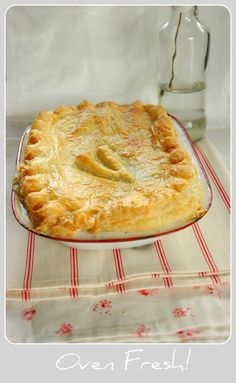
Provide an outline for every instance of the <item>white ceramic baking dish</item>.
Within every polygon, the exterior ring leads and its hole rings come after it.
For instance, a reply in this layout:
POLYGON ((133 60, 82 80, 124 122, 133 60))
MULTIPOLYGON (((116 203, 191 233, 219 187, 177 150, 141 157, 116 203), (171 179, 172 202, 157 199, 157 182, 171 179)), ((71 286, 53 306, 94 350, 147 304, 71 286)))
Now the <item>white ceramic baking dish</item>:
MULTIPOLYGON (((35 230, 32 223, 29 218, 27 212, 20 201, 16 193, 12 190, 12 210, 17 221, 26 229, 38 235, 61 242, 67 246, 89 250, 97 250, 119 248, 128 248, 142 246, 151 243, 164 236, 169 235, 177 231, 182 230, 191 225, 197 221, 185 222, 181 222, 173 227, 169 227, 168 230, 156 232, 123 233, 117 233, 105 232, 94 235, 84 232, 78 232, 75 238, 60 238, 40 233, 35 230)), ((192 160, 196 166, 204 187, 205 195, 204 207, 205 211, 205 215, 208 211, 212 202, 212 190, 208 178, 186 130, 180 121, 175 117, 171 115, 175 128, 182 143, 191 156, 192 160)), ((16 166, 20 163, 26 146, 30 130, 29 126, 25 131, 21 139, 16 160, 16 166)), ((202 219, 201 217, 196 220, 202 219)))

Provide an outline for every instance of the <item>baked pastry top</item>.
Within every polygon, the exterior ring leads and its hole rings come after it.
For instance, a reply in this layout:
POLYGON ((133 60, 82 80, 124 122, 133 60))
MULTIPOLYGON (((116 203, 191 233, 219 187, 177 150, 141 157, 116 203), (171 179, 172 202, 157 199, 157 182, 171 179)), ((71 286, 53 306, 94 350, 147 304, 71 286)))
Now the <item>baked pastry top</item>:
POLYGON ((203 205, 204 194, 203 187, 196 168, 190 156, 181 143, 170 118, 162 106, 145 105, 138 101, 131 104, 118 105, 114 102, 104 102, 94 105, 85 100, 77 106, 62 106, 53 111, 41 112, 33 122, 26 147, 14 181, 14 189, 26 209, 37 232, 72 239, 79 232, 86 232, 94 234, 101 232, 149 234, 153 234, 198 219, 205 211, 203 205))

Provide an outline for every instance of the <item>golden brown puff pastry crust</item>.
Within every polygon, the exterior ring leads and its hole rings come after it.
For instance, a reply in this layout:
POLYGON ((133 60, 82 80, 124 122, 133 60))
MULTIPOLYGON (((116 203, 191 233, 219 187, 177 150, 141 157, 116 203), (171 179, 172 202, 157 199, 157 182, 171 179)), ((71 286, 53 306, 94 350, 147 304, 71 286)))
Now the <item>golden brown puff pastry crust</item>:
POLYGON ((171 119, 162 106, 144 105, 138 101, 131 104, 119 105, 113 102, 104 102, 94 105, 85 100, 77 106, 68 107, 63 106, 51 112, 41 112, 32 125, 24 155, 14 182, 14 188, 25 207, 37 231, 45 234, 72 238, 79 232, 97 233, 102 232, 125 233, 158 232, 196 219, 203 214, 203 189, 196 168, 187 152, 182 145, 175 130, 171 119))

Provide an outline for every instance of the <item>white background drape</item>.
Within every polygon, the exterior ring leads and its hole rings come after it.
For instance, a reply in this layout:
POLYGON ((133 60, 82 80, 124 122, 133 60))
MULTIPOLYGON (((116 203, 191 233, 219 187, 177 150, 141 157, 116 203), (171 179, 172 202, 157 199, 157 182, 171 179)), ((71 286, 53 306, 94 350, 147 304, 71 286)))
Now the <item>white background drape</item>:
MULTIPOLYGON (((157 88, 158 70, 156 57, 158 28, 169 18, 170 7, 160 6, 14 6, 7 11, 6 21, 7 43, 6 47, 7 59, 7 115, 10 119, 31 118, 40 110, 53 108, 61 104, 76 104, 85 98, 95 102, 103 100, 114 100, 118 102, 131 102, 137 99, 152 103, 157 102, 157 88)), ((230 15, 228 10, 222 6, 199 6, 199 20, 207 26, 211 34, 211 49, 207 76, 208 84, 206 98, 206 107, 209 129, 229 127, 230 35, 230 15)))

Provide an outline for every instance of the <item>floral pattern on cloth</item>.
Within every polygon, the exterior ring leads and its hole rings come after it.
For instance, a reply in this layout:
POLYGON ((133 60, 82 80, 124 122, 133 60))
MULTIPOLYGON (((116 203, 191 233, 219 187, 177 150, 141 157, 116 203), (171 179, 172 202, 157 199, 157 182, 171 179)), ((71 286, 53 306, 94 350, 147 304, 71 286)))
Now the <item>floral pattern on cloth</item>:
POLYGON ((105 300, 101 300, 97 303, 96 303, 92 306, 92 310, 95 312, 98 312, 100 314, 105 314, 111 316, 112 302, 110 300, 104 299, 105 300))
POLYGON ((73 328, 73 326, 69 323, 62 323, 58 331, 56 331, 56 334, 60 336, 67 336, 71 335, 73 328))
POLYGON ((200 331, 196 329, 188 329, 186 330, 177 330, 176 332, 182 341, 186 341, 191 340, 196 337, 196 335, 200 333, 200 331))
POLYGON ((137 293, 143 296, 153 296, 157 294, 158 293, 158 289, 156 288, 152 289, 142 289, 137 291, 137 293))
POLYGON ((151 329, 146 326, 147 325, 142 324, 138 327, 137 328, 134 333, 135 336, 140 337, 147 335, 150 330, 151 329))
POLYGON ((179 318, 189 316, 193 317, 194 315, 192 313, 192 308, 188 307, 187 308, 177 307, 179 308, 175 308, 172 312, 174 316, 174 317, 179 318))
POLYGON ((31 308, 27 308, 22 311, 21 313, 21 317, 23 320, 30 321, 32 320, 36 313, 36 308, 35 310, 32 306, 31 308))
POLYGON ((193 286, 193 290, 194 289, 201 291, 204 295, 211 295, 215 297, 221 298, 224 292, 224 288, 230 284, 228 282, 226 283, 227 282, 215 285, 204 285, 200 286, 200 285, 193 286))

